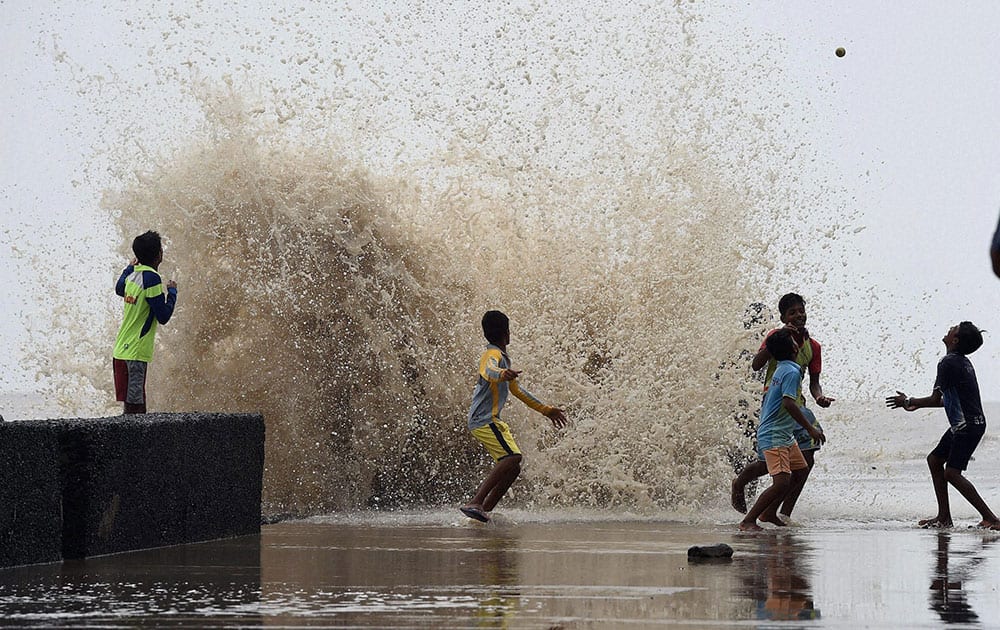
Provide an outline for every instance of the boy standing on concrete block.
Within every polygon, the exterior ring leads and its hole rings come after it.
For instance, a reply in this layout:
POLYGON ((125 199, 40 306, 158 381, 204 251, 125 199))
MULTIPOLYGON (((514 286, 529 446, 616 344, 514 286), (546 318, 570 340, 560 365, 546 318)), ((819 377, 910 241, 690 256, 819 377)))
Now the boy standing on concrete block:
POLYGON ((113 353, 114 381, 117 401, 124 403, 124 414, 146 413, 146 399, 145 386, 147 367, 153 356, 155 334, 158 323, 166 324, 173 314, 177 295, 177 283, 169 279, 166 284, 166 290, 157 269, 163 258, 162 242, 159 233, 148 231, 134 238, 132 246, 135 258, 123 271, 116 284, 115 291, 124 300, 124 316, 116 340, 113 353))

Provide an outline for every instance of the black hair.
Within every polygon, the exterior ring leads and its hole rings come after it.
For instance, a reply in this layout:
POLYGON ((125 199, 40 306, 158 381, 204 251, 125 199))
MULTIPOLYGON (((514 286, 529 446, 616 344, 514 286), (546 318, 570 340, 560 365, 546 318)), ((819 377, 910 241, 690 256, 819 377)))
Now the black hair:
POLYGON ((967 355, 973 353, 981 347, 983 343, 982 331, 970 321, 963 321, 958 326, 957 334, 958 342, 954 350, 960 354, 967 355))
POLYGON ((805 301, 803 297, 796 293, 787 293, 780 298, 778 304, 778 308, 780 316, 784 316, 787 310, 798 304, 805 306, 805 301))
POLYGON ((494 310, 486 312, 482 319, 482 325, 484 336, 491 344, 498 345, 504 344, 509 332, 509 319, 504 313, 494 310))
POLYGON ((160 235, 154 231, 148 231, 134 238, 132 245, 132 249, 138 262, 143 265, 152 266, 158 262, 157 259, 162 251, 162 243, 160 235))
POLYGON ((766 348, 773 358, 779 361, 784 360, 793 360, 795 356, 795 343, 789 330, 785 329, 780 329, 767 337, 765 341, 766 348))

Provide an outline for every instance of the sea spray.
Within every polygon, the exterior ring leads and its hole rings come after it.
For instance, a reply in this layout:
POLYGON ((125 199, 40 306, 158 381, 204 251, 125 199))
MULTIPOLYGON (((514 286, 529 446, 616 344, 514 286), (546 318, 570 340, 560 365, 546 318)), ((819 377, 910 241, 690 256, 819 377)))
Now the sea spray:
MULTIPOLYGON (((117 228, 119 260, 107 270, 109 288, 134 234, 153 227, 167 238, 163 273, 180 283, 179 305, 173 321, 161 328, 148 388, 153 409, 262 411, 268 427, 264 509, 271 515, 460 502, 471 493, 490 464, 464 427, 482 336, 477 323, 485 309, 503 308, 513 320, 510 352, 525 388, 566 410, 573 424, 562 433, 513 400, 504 413, 526 455, 524 473, 510 498, 511 505, 588 507, 690 513, 722 500, 734 455, 749 451, 742 425, 760 393, 740 356, 758 344, 764 321, 747 330, 741 321, 746 305, 787 291, 792 268, 797 289, 816 276, 798 254, 811 202, 808 143, 792 138, 779 73, 764 61, 741 67, 698 39, 702 20, 684 8, 638 5, 623 13, 611 6, 594 7, 602 20, 587 20, 571 9, 536 7, 481 14, 464 30, 451 11, 373 14, 344 9, 307 30, 305 10, 271 19, 292 45, 276 58, 268 45, 238 46, 237 61, 224 62, 201 35, 205 30, 246 42, 255 31, 244 14, 225 24, 209 16, 169 19, 169 37, 150 46, 146 65, 177 101, 153 100, 140 81, 117 77, 116 93, 84 89, 85 99, 106 98, 114 127, 127 130, 100 154, 109 163, 102 207, 117 228), (452 45, 426 34, 428 27, 467 34, 452 45)), ((74 364, 110 399, 98 338, 112 338, 116 315, 110 294, 104 329, 74 364)), ((837 236, 811 236, 814 245, 837 236)))

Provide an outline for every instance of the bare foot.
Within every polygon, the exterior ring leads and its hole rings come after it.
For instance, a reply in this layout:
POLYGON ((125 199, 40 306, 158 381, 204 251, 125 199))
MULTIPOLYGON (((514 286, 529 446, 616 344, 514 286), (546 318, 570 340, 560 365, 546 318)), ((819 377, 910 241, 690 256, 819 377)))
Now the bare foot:
POLYGON ((761 515, 760 520, 763 522, 767 522, 779 526, 784 527, 788 525, 783 521, 776 515, 761 515))
POLYGON ((934 517, 929 519, 925 519, 918 521, 918 526, 925 529, 940 528, 950 528, 954 525, 950 519, 943 519, 939 517, 934 517))
POLYGON ((979 529, 996 530, 1000 530, 1000 521, 993 521, 983 520, 975 527, 979 529))
POLYGON ((742 531, 763 531, 763 528, 759 526, 756 522, 744 522, 739 523, 738 528, 742 531))
POLYGON ((742 514, 746 514, 747 510, 745 494, 745 488, 737 485, 737 479, 735 477, 731 483, 731 503, 734 509, 742 514))

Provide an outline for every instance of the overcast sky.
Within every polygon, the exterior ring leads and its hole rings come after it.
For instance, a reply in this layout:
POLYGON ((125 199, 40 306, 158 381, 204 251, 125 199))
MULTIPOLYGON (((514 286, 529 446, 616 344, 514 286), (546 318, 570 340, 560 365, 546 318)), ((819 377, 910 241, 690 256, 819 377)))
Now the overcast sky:
MULTIPOLYGON (((808 141, 855 214, 849 244, 857 253, 810 305, 828 349, 827 392, 837 395, 837 372, 847 363, 877 362, 882 352, 916 353, 926 364, 898 377, 899 386, 917 395, 930 391, 933 361, 944 350, 939 340, 950 324, 967 318, 996 333, 974 357, 985 398, 1000 401, 1000 282, 990 274, 986 250, 1000 210, 1000 118, 994 113, 1000 100, 999 43, 1000 3, 985 1, 964 3, 859 1, 716 3, 704 8, 708 24, 717 23, 722 47, 731 36, 736 55, 745 37, 776 42, 770 60, 781 65, 800 97, 809 101, 817 119, 808 141), (864 308, 872 298, 890 304, 888 309, 864 308), (848 50, 844 58, 833 56, 838 45, 848 50), (871 289, 864 295, 855 294, 856 285, 871 289)), ((118 45, 128 37, 156 39, 170 24, 156 24, 136 34, 128 27, 142 11, 122 2, 68 12, 57 3, 0 3, 0 54, 4 58, 0 105, 0 334, 0 387, 30 387, 18 367, 19 318, 27 311, 45 313, 41 305, 24 303, 24 287, 43 280, 45 258, 59 255, 53 241, 89 232, 98 241, 111 232, 96 204, 102 191, 91 188, 80 175, 100 162, 93 153, 95 130, 69 124, 66 110, 83 102, 64 64, 55 59, 59 48, 75 51, 72 63, 88 73, 107 75, 108 85, 91 89, 85 102, 96 111, 75 111, 74 117, 101 120, 99 90, 113 88, 113 71, 134 72, 141 47, 118 45), (23 265, 42 232, 48 234, 42 260, 23 265)), ((51 298, 86 302, 107 286, 90 286, 95 270, 80 269, 79 281, 51 298)), ((892 382, 896 375, 879 373, 876 387, 892 382)), ((280 2, 260 6, 262 16, 280 2)), ((105 129, 100 133, 123 134, 125 129, 105 129)))

